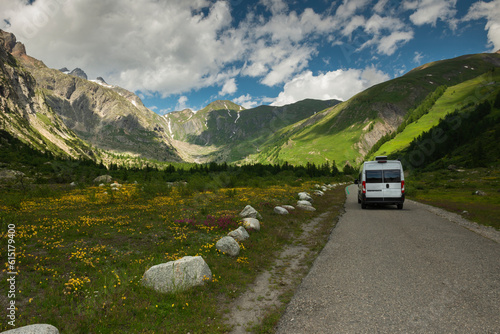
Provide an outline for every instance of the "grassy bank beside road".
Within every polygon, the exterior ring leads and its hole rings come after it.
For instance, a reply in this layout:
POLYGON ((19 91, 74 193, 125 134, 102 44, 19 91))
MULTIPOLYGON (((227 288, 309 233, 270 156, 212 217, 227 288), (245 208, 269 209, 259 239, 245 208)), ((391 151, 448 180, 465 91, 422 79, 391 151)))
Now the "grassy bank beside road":
POLYGON ((412 173, 408 181, 408 198, 439 207, 460 214, 465 218, 483 225, 491 226, 500 231, 500 168, 483 168, 447 170, 439 170, 431 172, 417 173, 412 173))
MULTIPOLYGON (((9 202, 4 196, 0 202, 0 220, 2 245, 6 245, 8 225, 15 224, 16 268, 18 273, 16 283, 16 327, 36 323, 50 323, 64 333, 223 333, 229 330, 222 320, 232 300, 244 292, 250 283, 275 260, 275 254, 285 245, 293 242, 295 237, 301 233, 301 225, 325 211, 341 210, 345 198, 343 185, 327 192, 324 197, 315 197, 316 212, 296 210, 285 216, 275 214, 272 209, 279 204, 296 204, 298 191, 314 191, 316 182, 310 181, 293 185, 278 185, 260 188, 244 187, 195 191, 184 186, 156 188, 154 193, 144 192, 143 185, 125 184, 117 192, 108 187, 82 187, 9 202), (161 294, 141 286, 140 281, 146 269, 154 265, 189 256, 202 255, 214 275, 203 286, 174 294, 161 294), (241 224, 238 214, 249 203, 262 214, 261 231, 250 231, 250 238, 241 244, 241 254, 235 259, 219 253, 214 247, 217 240, 241 224)), ((5 282, 8 269, 6 265, 0 275, 0 279, 5 282)), ((7 251, 0 253, 2 263, 7 263, 7 251)), ((5 322, 1 322, 0 330, 12 329, 5 322)), ((2 309, 6 310, 6 299, 1 299, 2 309)))

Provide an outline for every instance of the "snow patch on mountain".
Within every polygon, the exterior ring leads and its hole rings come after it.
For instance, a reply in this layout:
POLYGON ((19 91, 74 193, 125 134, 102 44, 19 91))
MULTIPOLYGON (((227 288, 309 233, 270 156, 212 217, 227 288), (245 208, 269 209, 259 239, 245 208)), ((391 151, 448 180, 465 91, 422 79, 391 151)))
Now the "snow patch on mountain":
POLYGON ((112 88, 115 86, 111 85, 107 84, 107 83, 97 79, 95 80, 88 80, 90 81, 98 84, 104 87, 108 88, 112 88))

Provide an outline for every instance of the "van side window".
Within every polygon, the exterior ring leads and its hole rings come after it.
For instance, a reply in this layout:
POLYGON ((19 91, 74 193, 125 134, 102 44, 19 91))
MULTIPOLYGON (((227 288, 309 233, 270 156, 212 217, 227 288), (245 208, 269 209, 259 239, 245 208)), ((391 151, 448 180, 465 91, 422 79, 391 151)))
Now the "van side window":
POLYGON ((384 182, 387 183, 397 183, 401 182, 401 175, 400 170, 384 170, 384 182))
POLYGON ((366 173, 366 183, 382 183, 382 171, 380 170, 367 170, 366 173))

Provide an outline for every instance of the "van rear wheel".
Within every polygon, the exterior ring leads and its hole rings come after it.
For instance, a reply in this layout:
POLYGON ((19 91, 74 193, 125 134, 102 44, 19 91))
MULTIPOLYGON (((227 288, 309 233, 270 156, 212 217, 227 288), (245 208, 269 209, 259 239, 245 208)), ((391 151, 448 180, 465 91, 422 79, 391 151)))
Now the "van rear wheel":
POLYGON ((397 204, 397 208, 398 210, 402 210, 403 208, 403 204, 397 204))

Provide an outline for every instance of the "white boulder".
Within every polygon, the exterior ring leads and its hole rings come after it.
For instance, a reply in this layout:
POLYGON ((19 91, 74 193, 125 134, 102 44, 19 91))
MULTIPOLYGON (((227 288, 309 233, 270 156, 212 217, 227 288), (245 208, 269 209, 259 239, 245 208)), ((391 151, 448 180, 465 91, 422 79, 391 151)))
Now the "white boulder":
POLYGON ((289 214, 288 210, 280 206, 276 206, 274 209, 274 212, 278 214, 283 215, 289 214))
POLYGON ((302 192, 298 193, 299 200, 303 200, 308 201, 312 203, 313 201, 313 200, 309 193, 305 192, 302 192))
POLYGON ((260 221, 254 218, 244 218, 242 223, 244 227, 248 229, 252 229, 258 231, 260 231, 260 221))
POLYGON ((294 207, 290 205, 282 205, 281 207, 285 208, 286 210, 290 212, 291 211, 295 210, 295 207, 294 207))
POLYGON ((309 201, 304 200, 300 200, 298 201, 297 202, 297 206, 312 206, 312 203, 309 201))
POLYGON ((113 178, 109 175, 102 175, 98 177, 97 177, 92 181, 95 183, 110 183, 112 179, 113 178))
POLYGON ((216 249, 226 254, 235 257, 233 256, 238 256, 240 252, 240 247, 233 237, 229 236, 226 236, 222 238, 216 243, 216 249))
POLYGON ((30 325, 17 328, 9 330, 2 332, 2 334, 59 334, 59 332, 57 328, 49 324, 32 324, 34 325, 30 325))
POLYGON ((239 227, 239 228, 228 233, 228 237, 229 236, 233 238, 237 241, 243 241, 249 238, 249 235, 245 228, 242 226, 239 227))
POLYGON ((309 205, 297 205, 297 208, 307 211, 316 211, 316 210, 313 206, 309 205))
POLYGON ((248 205, 239 213, 240 217, 245 218, 251 218, 262 219, 262 217, 259 212, 249 205, 248 205))
POLYGON ((156 265, 148 269, 145 273, 141 281, 142 285, 164 293, 180 291, 186 290, 194 286, 203 285, 205 281, 211 279, 212 275, 211 270, 201 256, 187 256, 178 260, 156 265))
POLYGON ((318 190, 314 192, 314 195, 319 196, 324 196, 324 192, 319 190, 318 190))

